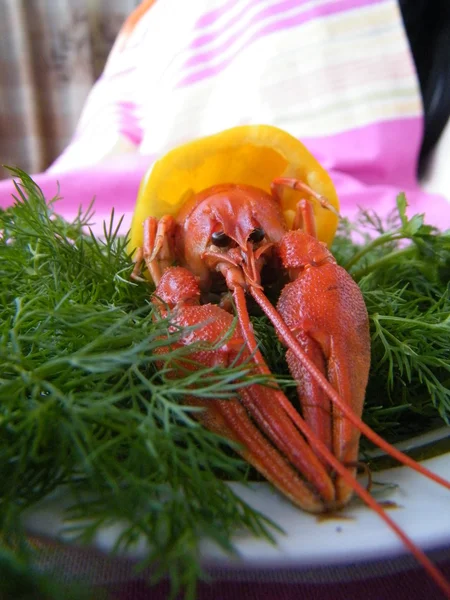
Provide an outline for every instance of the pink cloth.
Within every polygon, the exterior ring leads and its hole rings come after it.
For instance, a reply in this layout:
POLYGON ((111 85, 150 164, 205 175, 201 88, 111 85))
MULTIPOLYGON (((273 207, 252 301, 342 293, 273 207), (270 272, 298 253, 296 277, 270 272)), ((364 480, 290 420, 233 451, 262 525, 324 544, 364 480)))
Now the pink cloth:
MULTIPOLYGON (((444 229, 450 227, 450 203, 443 197, 423 192, 416 179, 415 169, 420 141, 422 124, 420 120, 408 118, 369 126, 324 138, 311 138, 303 141, 329 172, 336 186, 340 200, 342 214, 351 219, 356 215, 359 207, 371 208, 381 215, 385 215, 393 209, 396 196, 401 190, 406 193, 409 205, 408 214, 425 213, 427 222, 444 229)), ((122 232, 126 232, 130 225, 139 184, 146 171, 153 162, 155 157, 136 154, 125 154, 111 158, 108 162, 57 173, 49 172, 36 175, 34 179, 49 199, 57 194, 59 184, 61 199, 56 206, 56 211, 70 219, 76 215, 79 206, 86 208, 95 197, 95 231, 101 232, 103 220, 108 220, 113 206, 117 217, 124 215, 122 232)), ((0 206, 5 207, 11 204, 14 191, 12 181, 1 181, 0 186, 0 206)))
MULTIPOLYGON (((123 231, 129 227, 140 180, 155 159, 179 143, 240 124, 265 123, 281 127, 304 142, 332 176, 339 195, 342 215, 353 218, 359 207, 372 208, 382 217, 394 207, 396 194, 406 192, 410 213, 425 212, 427 221, 443 228, 450 226, 450 202, 439 196, 425 193, 418 184, 415 173, 422 135, 423 117, 417 77, 396 0, 198 0, 194 5, 176 0, 145 0, 126 22, 116 42, 103 73, 91 91, 72 142, 49 170, 34 177, 48 199, 56 195, 59 184, 62 199, 56 210, 71 219, 80 205, 86 207, 95 196, 96 231, 101 231, 102 222, 109 219, 111 208, 124 217, 123 231)), ((9 180, 0 182, 0 207, 12 203, 13 186, 9 180)))

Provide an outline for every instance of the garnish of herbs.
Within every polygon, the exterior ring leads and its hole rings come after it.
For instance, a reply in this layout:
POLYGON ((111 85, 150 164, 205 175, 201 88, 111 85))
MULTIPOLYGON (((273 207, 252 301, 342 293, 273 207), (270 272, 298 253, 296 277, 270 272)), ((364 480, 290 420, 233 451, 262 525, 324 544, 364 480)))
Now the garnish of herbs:
MULTIPOLYGON (((125 550, 144 537, 148 542, 148 553, 141 566, 152 565, 153 581, 169 575, 174 596, 182 590, 187 598, 194 598, 197 580, 203 576, 199 541, 209 538, 228 553, 234 553, 233 534, 238 530, 272 541, 277 525, 243 501, 226 482, 246 482, 255 476, 227 441, 203 428, 195 419, 195 408, 183 405, 182 399, 188 392, 206 399, 231 398, 240 387, 265 379, 251 374, 251 365, 189 371, 184 378, 170 379, 169 362, 187 349, 168 350, 167 338, 175 342, 181 332, 171 329, 167 320, 152 320, 151 287, 129 281, 133 261, 127 250, 127 238, 118 234, 122 223, 113 213, 99 239, 88 228, 94 217, 92 206, 69 223, 57 215, 57 198, 47 201, 32 179, 22 171, 12 170, 17 180, 14 206, 0 212, 0 473, 0 597, 12 597, 89 598, 87 589, 70 586, 39 571, 39 548, 32 544, 22 526, 22 514, 62 487, 73 500, 66 513, 67 529, 78 542, 89 545, 102 528, 120 522, 125 524, 114 549, 125 550)), ((331 250, 340 264, 347 268, 361 288, 369 311, 372 342, 372 364, 363 420, 393 443, 448 423, 450 412, 450 297, 450 231, 442 232, 425 223, 423 214, 407 218, 407 199, 400 193, 389 218, 382 220, 373 211, 362 211, 354 223, 343 220, 331 250)), ((269 364, 288 394, 295 390, 284 366, 284 352, 266 318, 255 315, 252 322, 269 364)))

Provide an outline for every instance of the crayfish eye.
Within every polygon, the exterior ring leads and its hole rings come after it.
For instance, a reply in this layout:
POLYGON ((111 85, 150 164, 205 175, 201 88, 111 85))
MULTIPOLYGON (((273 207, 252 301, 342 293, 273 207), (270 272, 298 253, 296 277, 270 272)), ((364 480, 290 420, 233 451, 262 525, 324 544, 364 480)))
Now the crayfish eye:
POLYGON ((257 243, 263 240, 265 236, 265 231, 261 228, 255 228, 249 236, 249 240, 255 243, 257 243))
POLYGON ((214 232, 211 237, 212 241, 216 246, 221 247, 225 247, 229 245, 231 241, 230 237, 227 235, 222 231, 217 231, 219 232, 214 232))

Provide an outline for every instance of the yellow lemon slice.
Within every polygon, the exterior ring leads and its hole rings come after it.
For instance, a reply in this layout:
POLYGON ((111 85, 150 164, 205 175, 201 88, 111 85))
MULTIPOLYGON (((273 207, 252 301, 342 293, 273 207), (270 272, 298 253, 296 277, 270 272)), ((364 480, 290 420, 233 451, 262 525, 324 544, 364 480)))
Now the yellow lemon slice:
MULTIPOLYGON (((155 163, 142 180, 138 195, 131 228, 130 249, 142 246, 143 236, 143 221, 150 216, 160 218, 167 214, 176 215, 186 198, 211 186, 224 183, 245 184, 260 188, 270 193, 270 184, 276 177, 291 177, 301 180, 316 192, 326 197, 332 206, 338 210, 339 204, 334 186, 328 174, 301 142, 281 129, 266 125, 251 125, 232 128, 213 135, 201 138, 173 149, 155 163)), ((337 226, 337 217, 332 212, 321 207, 317 202, 313 201, 319 239, 328 244, 332 242, 337 226)), ((285 188, 282 193, 282 208, 288 227, 292 226, 296 205, 301 196, 300 192, 285 188)))

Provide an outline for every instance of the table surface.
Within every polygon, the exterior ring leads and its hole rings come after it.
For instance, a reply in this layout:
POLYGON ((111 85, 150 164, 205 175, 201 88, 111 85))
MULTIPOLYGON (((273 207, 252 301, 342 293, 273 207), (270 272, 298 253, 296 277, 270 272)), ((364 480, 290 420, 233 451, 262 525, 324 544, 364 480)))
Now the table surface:
MULTIPOLYGON (((296 599, 317 600, 346 600, 363 598, 367 600, 438 600, 446 598, 409 554, 403 554, 389 559, 307 569, 250 569, 238 564, 229 568, 213 566, 208 569, 209 581, 200 581, 195 600, 257 600, 292 600, 296 599)), ((42 567, 58 573, 65 582, 75 581, 87 583, 93 593, 92 597, 100 599, 105 591, 107 600, 167 600, 170 594, 170 584, 166 579, 155 585, 149 586, 150 573, 137 574, 133 560, 107 555, 95 549, 51 543, 46 544, 43 539, 42 567)), ((429 556, 450 581, 450 546, 429 552, 429 556)))

